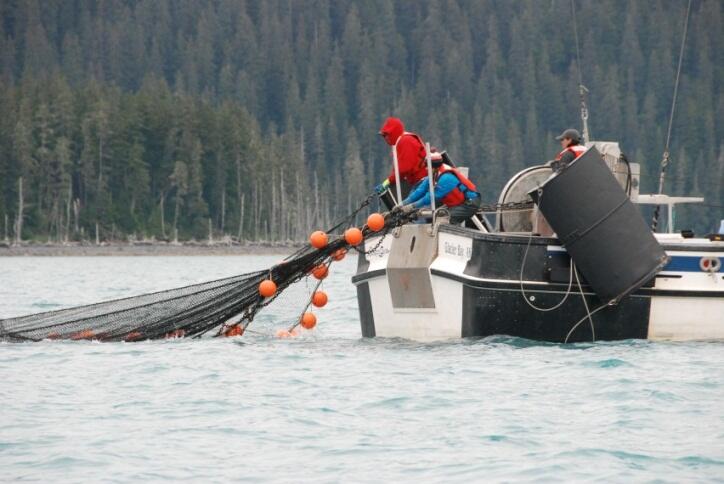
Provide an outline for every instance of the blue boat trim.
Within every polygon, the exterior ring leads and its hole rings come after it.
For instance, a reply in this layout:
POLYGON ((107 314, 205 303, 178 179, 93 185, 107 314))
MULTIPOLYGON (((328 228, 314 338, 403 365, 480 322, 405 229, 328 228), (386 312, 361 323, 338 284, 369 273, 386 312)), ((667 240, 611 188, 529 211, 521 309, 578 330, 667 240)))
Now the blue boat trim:
MULTIPOLYGON (((669 263, 660 272, 706 272, 701 269, 700 264, 701 259, 705 257, 714 257, 706 255, 698 256, 685 256, 673 255, 669 252, 670 259, 669 263)), ((549 250, 547 252, 547 257, 569 257, 567 253, 559 250, 549 250)), ((724 257, 717 257, 720 261, 720 266, 724 269, 724 257)), ((721 272, 722 268, 718 271, 721 272)))
MULTIPOLYGON (((662 271, 687 272, 704 272, 700 266, 700 262, 703 257, 699 256, 672 256, 670 262, 666 265, 662 271)), ((724 263, 724 258, 719 257, 720 263, 724 263)))

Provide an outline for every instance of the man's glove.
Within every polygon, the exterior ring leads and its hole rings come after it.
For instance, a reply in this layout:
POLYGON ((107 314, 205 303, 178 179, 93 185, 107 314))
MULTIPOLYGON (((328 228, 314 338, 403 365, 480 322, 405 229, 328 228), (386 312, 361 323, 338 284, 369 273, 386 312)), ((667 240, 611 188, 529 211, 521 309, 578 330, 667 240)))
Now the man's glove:
POLYGON ((399 206, 399 211, 404 214, 409 214, 417 210, 417 208, 413 202, 409 204, 399 206))
POLYGON ((375 187, 375 191, 377 195, 381 195, 386 191, 390 184, 389 180, 386 179, 375 187))

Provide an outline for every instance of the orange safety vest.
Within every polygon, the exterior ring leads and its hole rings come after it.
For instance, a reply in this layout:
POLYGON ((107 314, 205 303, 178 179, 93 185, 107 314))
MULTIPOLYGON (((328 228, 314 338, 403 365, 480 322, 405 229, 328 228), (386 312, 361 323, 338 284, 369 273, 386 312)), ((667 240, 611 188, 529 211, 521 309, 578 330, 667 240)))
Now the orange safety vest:
POLYGON ((582 145, 571 145, 560 152, 557 156, 555 160, 558 161, 560 160, 565 152, 570 152, 574 154, 574 159, 579 157, 588 149, 582 145))
POLYGON ((435 184, 442 174, 449 172, 453 173, 458 179, 459 183, 456 187, 441 199, 441 202, 448 207, 452 207, 460 205, 465 201, 467 192, 471 192, 478 193, 476 185, 456 169, 445 164, 442 164, 435 174, 434 177, 435 184))

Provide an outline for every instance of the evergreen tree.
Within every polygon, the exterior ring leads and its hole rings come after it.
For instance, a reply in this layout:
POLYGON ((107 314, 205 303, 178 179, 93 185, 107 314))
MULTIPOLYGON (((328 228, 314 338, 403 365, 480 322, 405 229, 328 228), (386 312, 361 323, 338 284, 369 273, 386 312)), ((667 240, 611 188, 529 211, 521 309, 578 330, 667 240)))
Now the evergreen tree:
MULTIPOLYGON (((206 238, 210 229, 240 238, 306 238, 306 232, 351 205, 389 172, 389 148, 376 134, 383 119, 392 114, 402 117, 407 126, 469 167, 486 200, 494 201, 507 178, 518 169, 551 160, 559 148, 553 137, 566 127, 579 127, 578 60, 571 30, 570 5, 562 0, 509 2, 446 0, 419 2, 316 0, 305 2, 218 1, 201 4, 168 0, 110 0, 99 2, 6 2, 0 12, 0 226, 8 215, 10 238, 20 222, 21 238, 62 240, 94 237, 98 225, 99 238, 152 235, 206 238)), ((685 4, 678 0, 659 0, 653 5, 618 0, 575 0, 583 82, 589 89, 590 124, 594 138, 620 141, 629 158, 642 164, 642 193, 656 190, 677 64, 685 4)), ((671 193, 704 195, 707 205, 688 207, 679 214, 680 225, 708 231, 722 204, 724 119, 723 2, 716 0, 693 2, 672 141, 671 193)))

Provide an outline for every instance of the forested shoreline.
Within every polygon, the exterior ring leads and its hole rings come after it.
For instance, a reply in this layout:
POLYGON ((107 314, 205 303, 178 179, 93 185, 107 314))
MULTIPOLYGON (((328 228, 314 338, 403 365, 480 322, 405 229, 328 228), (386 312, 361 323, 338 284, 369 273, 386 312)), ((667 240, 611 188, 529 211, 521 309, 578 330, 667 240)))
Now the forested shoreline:
MULTIPOLYGON (((407 126, 469 167, 486 201, 494 202, 507 178, 520 169, 553 158, 557 149, 552 137, 565 127, 579 126, 576 53, 572 35, 570 1, 299 1, 54 1, 20 0, 2 2, 0 17, 0 220, 4 238, 54 241, 91 240, 229 238, 250 241, 295 241, 350 210, 390 170, 388 149, 375 133, 387 115, 399 115, 407 126)), ((668 119, 686 2, 673 0, 639 2, 576 0, 584 82, 590 90, 591 132, 596 139, 619 140, 631 160, 642 164, 642 193, 655 190, 668 119)), ((700 232, 713 230, 724 215, 724 101, 722 97, 722 3, 716 0, 693 1, 666 193, 705 196, 708 205, 682 209, 678 222, 700 232)))

